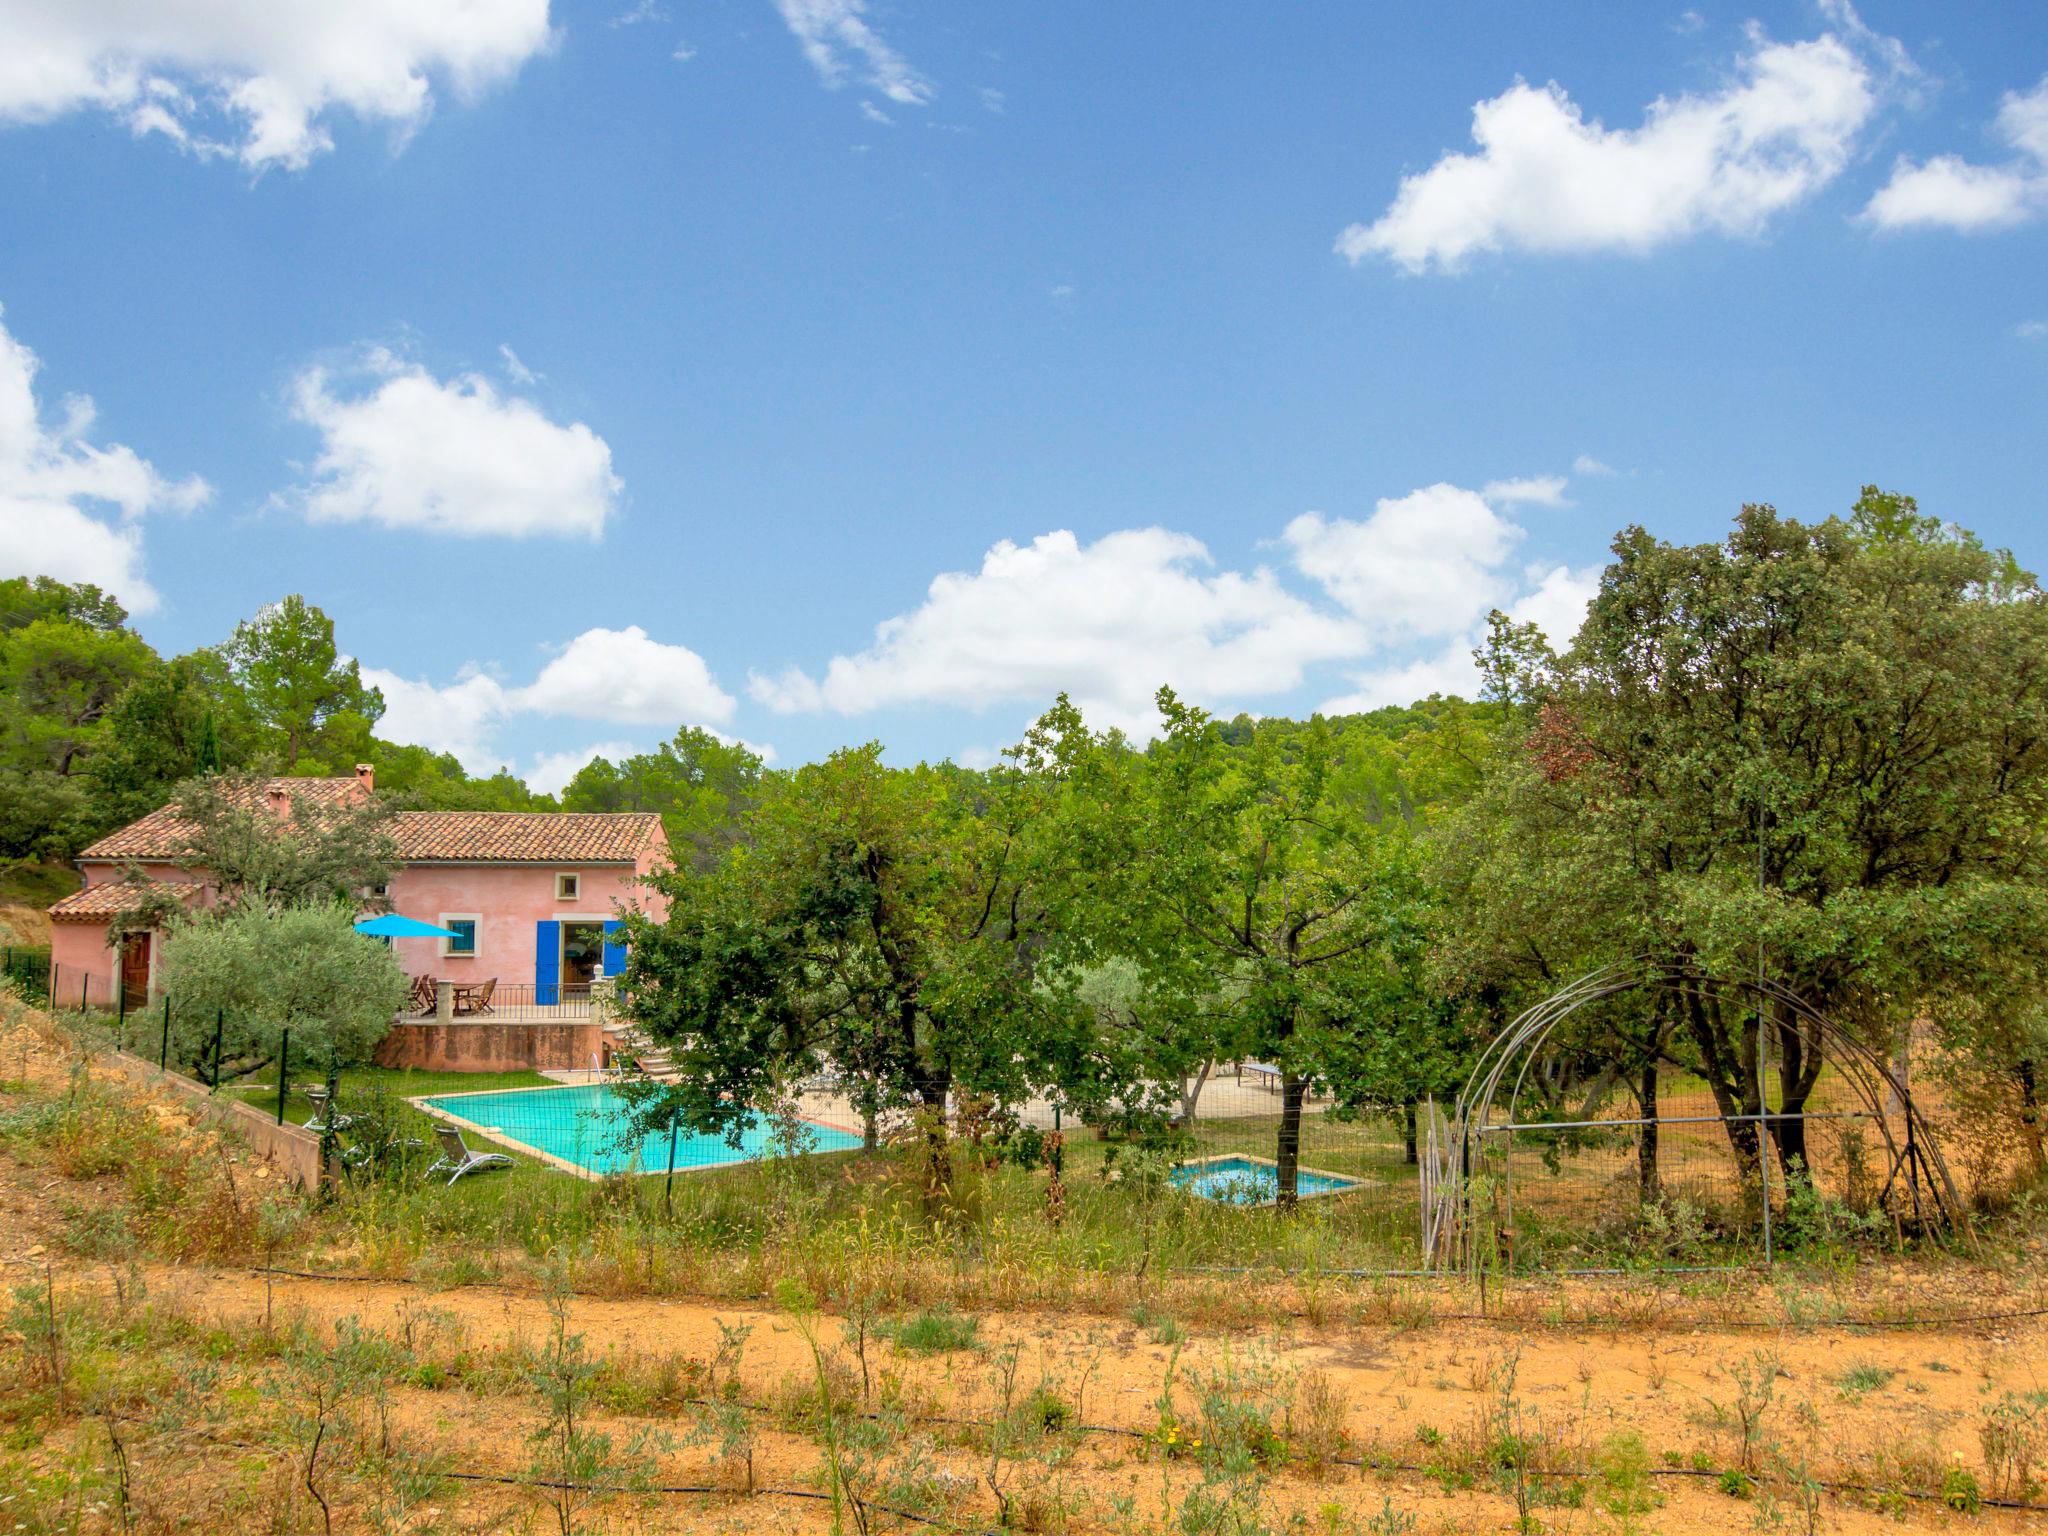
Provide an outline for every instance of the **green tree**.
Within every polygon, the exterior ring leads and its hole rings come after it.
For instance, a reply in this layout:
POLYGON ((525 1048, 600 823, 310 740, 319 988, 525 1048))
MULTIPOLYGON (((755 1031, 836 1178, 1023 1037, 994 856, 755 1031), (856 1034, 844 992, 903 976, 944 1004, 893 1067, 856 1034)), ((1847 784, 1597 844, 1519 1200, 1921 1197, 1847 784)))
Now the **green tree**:
POLYGON ((752 1106, 772 1102, 792 1079, 827 1061, 866 1087, 868 1108, 907 1103, 922 1111, 933 1186, 947 1178, 944 1113, 953 1090, 1000 1103, 1015 1102, 1043 1079, 1077 1013, 1034 984, 1033 941, 1044 919, 1029 887, 1026 845, 1038 811, 1031 785, 1016 774, 977 775, 936 768, 889 770, 872 744, 796 770, 747 817, 744 839, 709 871, 687 865, 656 879, 671 905, 665 923, 629 916, 629 966, 622 994, 627 1014, 672 1051, 681 1082, 651 1096, 652 1111, 737 1138, 752 1106))
POLYGON ((377 903, 376 892, 387 883, 398 853, 389 831, 394 809, 382 797, 353 795, 342 798, 298 792, 259 776, 216 775, 196 778, 181 786, 172 804, 190 831, 190 845, 181 863, 206 874, 221 904, 230 907, 261 905, 276 907, 336 903, 357 911, 377 903))
POLYGON ((694 727, 684 727, 654 751, 627 757, 615 764, 600 756, 584 766, 562 792, 562 809, 572 812, 660 812, 675 858, 708 869, 739 841, 748 816, 762 795, 763 763, 751 749, 694 727))
POLYGON ((501 769, 488 777, 471 777, 453 755, 414 745, 401 745, 378 740, 371 742, 368 759, 375 769, 379 792, 416 809, 441 810, 548 812, 558 808, 554 797, 536 792, 509 771, 501 769))
POLYGON ((1397 815, 1374 819, 1335 797, 1336 733, 1326 721, 1228 728, 1161 689, 1162 738, 1139 762, 1118 737, 1091 738, 1064 698, 1026 742, 1027 762, 1056 765, 1069 786, 1067 833, 1074 850, 1063 864, 1089 899, 1091 947, 1098 956, 1121 952, 1137 963, 1151 1007, 1182 1021, 1224 1022, 1213 1049, 1232 1048, 1273 1063, 1281 1072, 1281 1111, 1275 1151, 1280 1202, 1290 1207, 1296 1198, 1303 1109, 1311 1081, 1332 1076, 1353 1036, 1378 1027, 1374 1001, 1385 992, 1391 941, 1416 904, 1406 821, 1397 815))
POLYGON ((224 651, 259 720, 274 734, 286 772, 297 771, 304 756, 342 766, 368 749, 369 731, 384 711, 381 692, 362 683, 357 661, 338 657, 330 617, 293 593, 239 625, 224 651))
POLYGON ((181 782, 198 775, 247 766, 254 757, 259 727, 224 658, 215 650, 200 650, 162 663, 134 681, 117 698, 107 716, 99 747, 85 767, 99 820, 107 828, 132 821, 167 803, 181 782))
POLYGON ((100 741, 106 719, 122 691, 157 665, 155 655, 143 640, 124 629, 104 629, 59 617, 44 617, 0 635, 0 751, 9 767, 68 776, 80 768, 100 741))
POLYGON ((0 635, 45 619, 55 619, 110 633, 126 629, 127 612, 115 599, 90 583, 68 584, 47 576, 21 577, 0 580, 0 635))
MULTIPOLYGON (((1924 1007, 1983 1012, 2031 998, 2040 983, 2048 940, 2043 878, 2048 787, 2048 609, 2033 578, 1965 532, 1921 516, 1910 499, 1866 488, 1851 517, 1805 526, 1762 506, 1746 507, 1724 543, 1674 547, 1635 527, 1621 533, 1584 627, 1520 725, 1504 734, 1495 778, 1443 846, 1439 870, 1465 921, 1450 950, 1466 984, 1548 984, 1605 959, 1645 953, 1704 974, 1740 978, 1763 968, 1880 1050, 1924 1007)), ((1706 1080, 1725 1116, 1759 1111, 1758 1029, 1782 1066, 1782 1111, 1803 1109, 1825 1063, 1825 1042, 1793 1016, 1724 1001, 1688 985, 1664 1017, 1626 1019, 1638 1051, 1665 1055, 1706 1080)), ((1789 1176, 1804 1168, 1803 1124, 1787 1119, 1773 1136, 1789 1176)), ((1758 1158, 1754 1122, 1729 1121, 1730 1143, 1746 1168, 1758 1158)))
POLYGON ((199 909, 171 917, 161 963, 165 991, 176 1000, 173 1047, 185 1061, 220 1067, 223 1076, 244 1074, 274 1060, 281 1031, 289 1028, 294 1057, 343 1065, 362 1062, 389 1029, 406 997, 409 981, 390 947, 354 932, 352 909, 332 903, 275 906, 258 902, 234 908, 199 909), (211 1055, 217 1026, 224 1042, 218 1063, 211 1055))

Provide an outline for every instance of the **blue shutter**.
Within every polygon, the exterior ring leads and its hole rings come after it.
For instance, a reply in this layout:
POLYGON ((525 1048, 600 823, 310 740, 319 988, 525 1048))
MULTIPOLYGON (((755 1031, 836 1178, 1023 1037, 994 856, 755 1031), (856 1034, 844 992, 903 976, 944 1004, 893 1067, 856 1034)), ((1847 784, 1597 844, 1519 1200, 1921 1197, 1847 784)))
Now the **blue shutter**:
POLYGON ((559 1003, 560 923, 554 920, 541 920, 536 923, 536 955, 535 972, 536 1004, 550 1006, 559 1003))
POLYGON ((603 975, 614 976, 623 974, 626 964, 626 947, 622 939, 618 937, 623 932, 624 924, 621 920, 606 920, 604 924, 605 943, 603 949, 603 975))

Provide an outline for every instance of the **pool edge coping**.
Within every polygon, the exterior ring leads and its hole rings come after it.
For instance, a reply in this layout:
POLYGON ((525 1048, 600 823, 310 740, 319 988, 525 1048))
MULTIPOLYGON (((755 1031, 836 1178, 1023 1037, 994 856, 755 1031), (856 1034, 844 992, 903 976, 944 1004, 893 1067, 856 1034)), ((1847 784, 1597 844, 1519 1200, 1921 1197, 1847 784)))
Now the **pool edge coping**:
MULTIPOLYGON (((1276 1194, 1274 1198, 1253 1202, 1219 1201, 1181 1185, 1172 1185, 1177 1191, 1191 1198, 1207 1200, 1211 1204, 1257 1209, 1277 1206, 1277 1160, 1248 1153, 1228 1152, 1173 1163, 1169 1170, 1169 1184, 1173 1170, 1206 1168, 1218 1163, 1247 1163, 1276 1170, 1276 1194)), ((1297 1202, 1346 1195, 1368 1187, 1369 1181, 1358 1176, 1310 1167, 1297 1163, 1297 1175, 1306 1174, 1339 1182, 1343 1187, 1296 1194, 1297 1202)))
MULTIPOLYGON (((594 1183, 626 1175, 624 1168, 609 1174, 590 1168, 532 1146, 495 1127, 485 1126, 434 1104, 430 1100, 555 1091, 581 1088, 594 1085, 552 1083, 501 1089, 478 1089, 408 1097, 405 1101, 430 1118, 446 1122, 460 1130, 473 1131, 482 1138, 521 1153, 565 1173, 594 1183)), ((767 1160, 742 1156, 715 1163, 692 1163, 678 1170, 689 1173, 719 1170, 767 1160)), ((665 1167, 641 1168, 636 1177, 667 1176, 670 1170, 665 1167)), ((849 1135, 856 1134, 838 1126, 804 1117, 808 1123, 849 1135)), ((854 1148, 839 1148, 832 1151, 845 1152, 854 1148)))

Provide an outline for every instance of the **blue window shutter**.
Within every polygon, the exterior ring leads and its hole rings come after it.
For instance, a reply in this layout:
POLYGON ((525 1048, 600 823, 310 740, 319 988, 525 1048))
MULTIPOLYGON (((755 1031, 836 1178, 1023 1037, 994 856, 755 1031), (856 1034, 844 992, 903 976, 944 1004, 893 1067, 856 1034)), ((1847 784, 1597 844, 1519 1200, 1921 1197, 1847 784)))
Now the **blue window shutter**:
POLYGON ((539 920, 536 925, 536 966, 535 971, 536 1003, 545 1006, 559 1003, 560 923, 554 920, 539 920))
POLYGON ((603 949, 603 975, 614 976, 623 974, 626 963, 626 947, 621 937, 624 926, 621 920, 606 920, 604 924, 605 943, 603 949))

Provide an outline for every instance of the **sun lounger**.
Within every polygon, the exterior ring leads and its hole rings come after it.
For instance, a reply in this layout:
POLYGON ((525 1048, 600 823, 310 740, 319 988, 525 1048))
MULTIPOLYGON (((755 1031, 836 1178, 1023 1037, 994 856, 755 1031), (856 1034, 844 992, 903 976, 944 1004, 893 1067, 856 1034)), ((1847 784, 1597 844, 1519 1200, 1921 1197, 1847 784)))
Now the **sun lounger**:
POLYGON ((442 1149, 442 1156, 425 1171, 428 1177, 448 1173, 447 1186, 452 1186, 463 1174, 483 1168, 497 1166, 512 1166, 515 1160, 503 1153, 474 1151, 468 1147, 460 1130, 452 1126, 436 1126, 436 1138, 442 1149))

